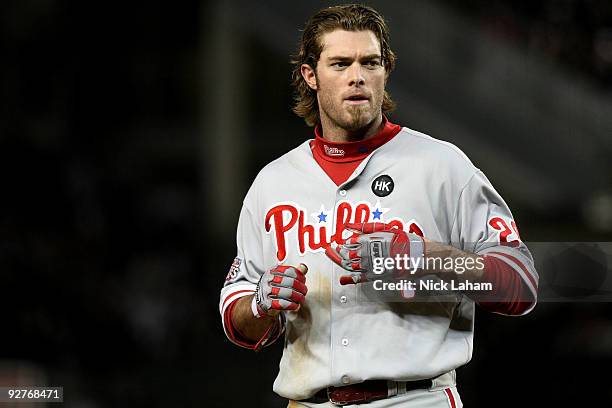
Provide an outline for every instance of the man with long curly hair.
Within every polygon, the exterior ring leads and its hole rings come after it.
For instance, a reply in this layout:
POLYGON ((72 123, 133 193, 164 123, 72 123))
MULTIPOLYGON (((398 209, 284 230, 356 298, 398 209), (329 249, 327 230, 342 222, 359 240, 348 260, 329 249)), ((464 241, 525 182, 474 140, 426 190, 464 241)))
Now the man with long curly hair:
POLYGON ((535 307, 538 278, 529 250, 521 240, 510 210, 483 174, 457 147, 389 121, 394 104, 385 87, 396 62, 385 21, 375 9, 359 5, 345 5, 321 9, 307 21, 300 46, 293 60, 293 82, 296 92, 294 112, 314 128, 314 137, 266 166, 257 176, 245 198, 238 225, 237 254, 221 291, 220 308, 224 330, 232 342, 258 352, 285 334, 285 344, 274 391, 290 400, 289 406, 314 407, 359 404, 369 407, 462 407, 457 389, 455 369, 469 362, 472 354, 475 304, 498 314, 523 315, 535 307))

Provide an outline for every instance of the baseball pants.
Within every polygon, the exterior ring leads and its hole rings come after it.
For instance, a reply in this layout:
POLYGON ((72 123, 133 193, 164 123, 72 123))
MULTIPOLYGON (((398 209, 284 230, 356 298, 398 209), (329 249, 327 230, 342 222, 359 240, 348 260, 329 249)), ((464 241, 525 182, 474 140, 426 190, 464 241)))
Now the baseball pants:
MULTIPOLYGON (((454 372, 450 372, 434 379, 434 385, 431 389, 413 390, 384 399, 373 401, 367 404, 349 405, 345 405, 342 407, 359 408, 462 408, 463 404, 457 391, 454 379, 454 372)), ((300 401, 296 401, 290 400, 287 408, 338 408, 338 406, 328 402, 318 404, 300 401)))

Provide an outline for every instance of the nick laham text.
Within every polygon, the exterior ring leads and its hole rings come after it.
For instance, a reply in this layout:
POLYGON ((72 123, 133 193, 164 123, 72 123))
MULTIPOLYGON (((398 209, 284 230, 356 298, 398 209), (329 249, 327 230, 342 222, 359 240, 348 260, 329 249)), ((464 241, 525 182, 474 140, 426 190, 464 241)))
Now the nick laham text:
POLYGON ((402 290, 415 291, 419 290, 424 291, 493 291, 493 284, 489 282, 473 282, 465 281, 463 282, 435 280, 431 279, 429 280, 421 280, 414 282, 415 281, 402 280, 395 282, 384 282, 381 280, 374 280, 373 284, 373 288, 379 291, 383 291, 387 290, 392 291, 402 290))

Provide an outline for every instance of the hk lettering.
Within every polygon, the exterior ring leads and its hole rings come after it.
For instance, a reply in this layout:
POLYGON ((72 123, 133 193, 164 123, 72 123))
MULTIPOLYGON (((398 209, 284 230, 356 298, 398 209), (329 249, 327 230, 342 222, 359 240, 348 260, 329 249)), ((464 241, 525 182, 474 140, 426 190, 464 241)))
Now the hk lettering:
POLYGON ((390 192, 390 186, 391 182, 389 181, 384 181, 380 180, 375 182, 375 189, 380 191, 383 192, 390 192))

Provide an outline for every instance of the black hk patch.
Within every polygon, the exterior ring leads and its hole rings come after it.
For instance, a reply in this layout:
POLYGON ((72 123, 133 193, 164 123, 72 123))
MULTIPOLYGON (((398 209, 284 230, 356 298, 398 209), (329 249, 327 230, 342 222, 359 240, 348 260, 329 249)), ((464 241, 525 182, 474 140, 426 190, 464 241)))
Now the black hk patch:
POLYGON ((394 183, 390 176, 386 175, 381 175, 376 178, 372 183, 371 187, 374 194, 380 197, 385 197, 389 195, 393 191, 394 187, 394 183))

